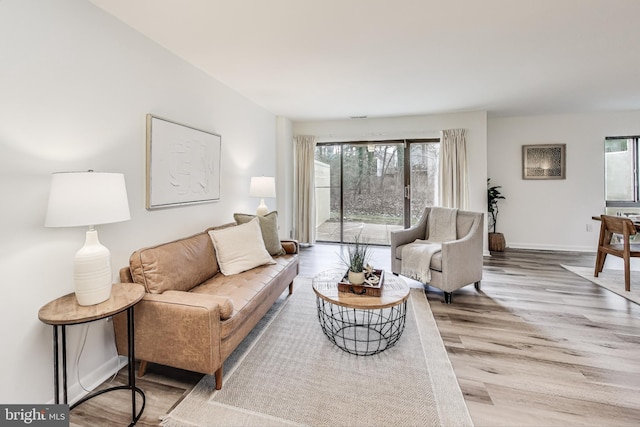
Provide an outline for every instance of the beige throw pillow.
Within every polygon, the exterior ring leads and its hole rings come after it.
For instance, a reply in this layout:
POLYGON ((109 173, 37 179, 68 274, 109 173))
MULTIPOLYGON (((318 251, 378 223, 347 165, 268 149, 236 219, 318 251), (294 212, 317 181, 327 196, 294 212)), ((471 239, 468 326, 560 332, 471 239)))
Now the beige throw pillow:
POLYGON ((216 251, 216 255, 221 272, 225 275, 233 275, 266 264, 275 264, 275 262, 266 250, 260 228, 258 219, 254 219, 244 224, 216 230, 208 231, 216 251))
MULTIPOLYGON (((278 235, 277 216, 277 211, 273 211, 263 216, 257 216, 260 226, 265 247, 271 256, 282 255, 286 253, 282 245, 278 235)), ((255 215, 237 213, 233 215, 235 220, 238 224, 246 223, 257 217, 255 215)))

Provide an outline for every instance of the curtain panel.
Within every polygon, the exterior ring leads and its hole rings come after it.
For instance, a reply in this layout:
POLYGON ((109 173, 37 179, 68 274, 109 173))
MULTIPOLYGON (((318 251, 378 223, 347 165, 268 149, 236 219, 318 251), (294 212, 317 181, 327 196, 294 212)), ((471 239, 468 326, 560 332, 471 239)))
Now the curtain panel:
POLYGON ((469 201, 468 176, 468 168, 466 150, 466 129, 452 129, 442 131, 440 154, 440 182, 439 186, 440 202, 440 206, 464 210, 468 210, 469 201))
POLYGON ((296 198, 295 204, 296 210, 294 218, 294 233, 296 240, 303 244, 313 245, 315 242, 315 182, 315 156, 316 140, 315 136, 308 136, 295 136, 295 148, 296 170, 295 190, 296 198))

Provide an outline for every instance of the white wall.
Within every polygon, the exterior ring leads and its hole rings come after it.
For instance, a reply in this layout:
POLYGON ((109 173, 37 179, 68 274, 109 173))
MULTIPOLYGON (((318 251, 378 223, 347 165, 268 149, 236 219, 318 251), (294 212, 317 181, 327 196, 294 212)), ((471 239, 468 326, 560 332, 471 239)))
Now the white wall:
MULTIPOLYGON (((47 302, 72 291, 72 258, 84 241, 84 228, 48 229, 43 226, 51 172, 88 169, 125 173, 132 219, 128 222, 98 226, 101 242, 111 250, 114 271, 128 263, 128 257, 134 249, 200 231, 206 227, 232 221, 234 211, 253 212, 259 200, 247 197, 250 175, 276 175, 276 117, 173 55, 84 0, 0 0, 0 166, 0 275, 1 279, 0 324, 3 347, 0 366, 0 403, 44 403, 53 399, 52 328, 37 321, 38 309, 47 302), (222 135, 222 185, 220 202, 154 211, 145 211, 145 116, 147 112, 222 135)), ((110 373, 115 367, 110 325, 105 322, 91 324, 79 375, 88 383, 110 373)), ((77 393, 75 363, 81 327, 70 327, 69 336, 70 383, 72 394, 77 393)), ((266 200, 272 210, 276 200, 266 200)))
POLYGON ((599 226, 591 217, 604 212, 604 137, 609 136, 640 135, 640 111, 630 112, 591 114, 576 114, 499 118, 491 118, 488 122, 488 174, 492 184, 502 186, 501 192, 507 198, 500 202, 497 231, 504 233, 508 247, 558 250, 595 251, 599 226), (522 180, 522 145, 558 143, 566 144, 566 180, 522 180))
POLYGON ((385 118, 355 119, 308 122, 293 122, 293 132, 297 135, 316 135, 318 142, 347 141, 371 141, 402 138, 439 138, 441 130, 461 128, 466 129, 467 151, 469 166, 469 172, 470 210, 486 213, 487 145, 487 115, 485 111, 478 112, 385 118))

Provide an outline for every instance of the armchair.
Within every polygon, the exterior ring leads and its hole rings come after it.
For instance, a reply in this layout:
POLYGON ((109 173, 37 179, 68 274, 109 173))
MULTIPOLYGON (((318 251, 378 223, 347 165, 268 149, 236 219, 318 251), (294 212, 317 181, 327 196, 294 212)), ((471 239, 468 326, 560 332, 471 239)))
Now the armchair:
MULTIPOLYGON (((429 267, 431 279, 427 285, 441 289, 444 293, 445 303, 450 304, 452 300, 452 292, 473 282, 476 289, 479 290, 483 272, 483 213, 458 210, 456 217, 456 240, 442 242, 440 251, 436 252, 431 258, 429 267)), ((396 275, 402 274, 403 248, 419 239, 429 240, 428 218, 431 210, 436 208, 427 207, 417 225, 407 229, 390 232, 392 273, 396 275)))

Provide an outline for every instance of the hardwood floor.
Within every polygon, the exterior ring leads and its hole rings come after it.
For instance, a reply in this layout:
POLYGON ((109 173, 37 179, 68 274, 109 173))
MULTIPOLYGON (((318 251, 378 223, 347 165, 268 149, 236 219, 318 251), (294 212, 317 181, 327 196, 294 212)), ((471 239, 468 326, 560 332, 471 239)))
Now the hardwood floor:
MULTIPOLYGON (((442 304, 442 291, 430 287, 426 293, 475 426, 560 426, 577 425, 610 426, 637 425, 640 421, 640 307, 563 269, 560 264, 594 266, 595 254, 515 250, 508 250, 486 258, 481 292, 469 286, 453 293, 453 305, 442 304)), ((159 419, 199 381, 201 375, 149 364, 148 375, 137 381, 147 395, 147 405, 139 426, 158 425, 159 419)), ((99 397, 76 408, 71 415, 72 426, 127 425, 130 395, 123 391, 99 397)), ((337 265, 340 246, 319 244, 301 251, 300 275, 310 276, 337 265)), ((389 247, 374 247, 373 266, 390 270, 389 247)), ((124 382, 126 369, 114 380, 124 382)), ((408 281, 411 286, 421 286, 418 282, 408 281)))

